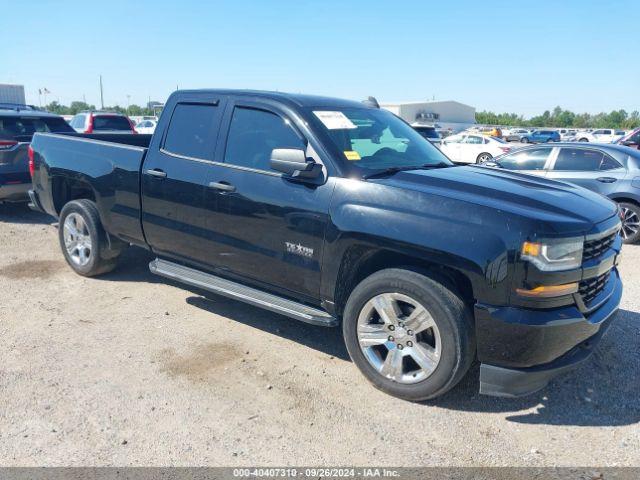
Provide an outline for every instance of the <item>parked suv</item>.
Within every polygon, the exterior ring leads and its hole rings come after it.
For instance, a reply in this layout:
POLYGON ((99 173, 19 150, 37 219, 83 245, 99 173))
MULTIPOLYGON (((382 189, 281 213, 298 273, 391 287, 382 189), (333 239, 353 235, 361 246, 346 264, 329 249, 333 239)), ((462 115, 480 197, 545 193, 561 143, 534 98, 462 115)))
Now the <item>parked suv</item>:
POLYGON ((613 320, 621 299, 622 284, 616 267, 621 245, 617 205, 605 197, 576 186, 498 169, 453 165, 444 154, 394 114, 371 105, 333 98, 275 92, 220 90, 174 91, 153 135, 37 135, 34 140, 34 188, 30 192, 33 205, 59 218, 60 252, 74 271, 83 276, 101 275, 116 267, 118 257, 131 243, 145 247, 159 257, 149 265, 153 273, 320 326, 342 326, 346 347, 355 365, 379 389, 408 400, 424 400, 442 395, 460 381, 476 358, 480 361, 480 392, 510 397, 543 389, 549 379, 588 358, 613 320))
POLYGON ((137 133, 133 122, 126 116, 121 114, 108 112, 81 112, 74 116, 70 122, 71 127, 77 132, 82 133, 137 133))
POLYGON ((504 169, 515 170, 557 180, 569 182, 599 193, 619 203, 623 219, 621 234, 625 243, 637 243, 640 239, 640 152, 621 145, 605 144, 595 144, 585 145, 574 143, 564 143, 551 146, 536 146, 520 149, 495 159, 486 165, 500 167, 504 169))
POLYGON ((13 104, 0 104, 0 202, 20 202, 28 200, 27 192, 31 185, 31 178, 29 172, 28 148, 34 132, 73 132, 72 128, 66 123, 62 117, 38 110, 32 106, 13 104))
POLYGON ((537 143, 560 142, 560 135, 557 131, 551 130, 535 130, 521 136, 520 141, 523 143, 537 143))

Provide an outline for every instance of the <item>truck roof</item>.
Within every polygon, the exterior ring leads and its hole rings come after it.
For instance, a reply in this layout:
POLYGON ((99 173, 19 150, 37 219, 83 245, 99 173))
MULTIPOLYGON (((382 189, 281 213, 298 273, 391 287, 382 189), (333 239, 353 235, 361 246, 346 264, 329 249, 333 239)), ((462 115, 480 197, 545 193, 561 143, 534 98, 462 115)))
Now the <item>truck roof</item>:
POLYGON ((257 97, 279 101, 292 104, 299 107, 320 107, 343 108, 372 108, 361 102, 352 100, 348 100, 331 97, 270 91, 254 90, 218 89, 199 89, 197 90, 179 90, 174 94, 196 94, 201 93, 222 95, 245 96, 257 97))
POLYGON ((49 112, 43 110, 23 109, 5 109, 0 107, 0 116, 3 117, 9 116, 12 117, 20 116, 21 117, 61 117, 60 115, 49 112))

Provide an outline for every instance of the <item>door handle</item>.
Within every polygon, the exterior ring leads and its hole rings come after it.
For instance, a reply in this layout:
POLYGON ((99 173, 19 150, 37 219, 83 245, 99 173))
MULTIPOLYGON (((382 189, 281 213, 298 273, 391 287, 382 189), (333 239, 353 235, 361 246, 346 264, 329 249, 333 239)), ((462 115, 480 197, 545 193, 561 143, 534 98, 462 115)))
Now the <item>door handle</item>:
POLYGON ((222 192, 229 192, 227 193, 233 192, 236 190, 235 186, 223 181, 224 182, 210 182, 208 186, 211 188, 218 190, 222 192))
POLYGON ((617 179, 612 177, 597 177, 596 180, 603 183, 613 183, 617 181, 617 179))
POLYGON ((157 178, 162 179, 166 178, 167 176, 166 172, 160 169, 150 169, 145 171, 147 174, 157 178))

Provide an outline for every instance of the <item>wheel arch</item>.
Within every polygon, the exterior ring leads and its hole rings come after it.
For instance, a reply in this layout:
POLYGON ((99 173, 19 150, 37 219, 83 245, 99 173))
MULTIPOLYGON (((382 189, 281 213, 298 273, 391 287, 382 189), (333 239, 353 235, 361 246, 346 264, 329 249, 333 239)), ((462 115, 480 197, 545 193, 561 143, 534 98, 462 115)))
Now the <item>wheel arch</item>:
POLYGON ((450 266, 403 252, 386 248, 381 248, 364 245, 353 245, 344 252, 335 285, 334 300, 336 314, 341 315, 351 292, 364 279, 378 271, 390 268, 401 268, 422 273, 442 282, 459 294, 465 303, 471 307, 475 302, 473 282, 467 274, 450 266))
POLYGON ((64 205, 73 200, 86 199, 96 202, 97 198, 96 193, 90 182, 82 178, 73 178, 62 176, 53 176, 51 180, 52 182, 52 200, 56 215, 59 215, 64 205))

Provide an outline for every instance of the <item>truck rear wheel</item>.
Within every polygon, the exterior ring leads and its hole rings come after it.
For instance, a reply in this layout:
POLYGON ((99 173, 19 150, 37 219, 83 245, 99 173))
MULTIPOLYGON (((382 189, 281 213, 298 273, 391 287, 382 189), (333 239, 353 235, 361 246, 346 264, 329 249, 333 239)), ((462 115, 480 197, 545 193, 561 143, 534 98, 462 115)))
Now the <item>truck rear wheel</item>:
POLYGON ((468 370, 475 356, 475 343, 471 314, 460 297, 443 282, 413 271, 393 268, 380 271, 363 280, 354 290, 347 301, 343 318, 343 329, 346 346, 352 360, 375 387, 394 396, 411 401, 422 401, 440 396, 456 385, 468 370))
POLYGON ((67 262, 76 273, 85 276, 95 276, 106 273, 114 269, 121 251, 110 249, 107 235, 102 226, 96 205, 93 201, 86 199, 70 201, 63 208, 60 215, 58 232, 61 248, 67 262))

